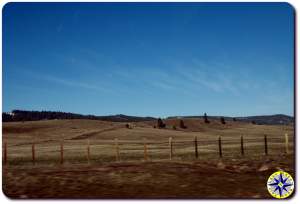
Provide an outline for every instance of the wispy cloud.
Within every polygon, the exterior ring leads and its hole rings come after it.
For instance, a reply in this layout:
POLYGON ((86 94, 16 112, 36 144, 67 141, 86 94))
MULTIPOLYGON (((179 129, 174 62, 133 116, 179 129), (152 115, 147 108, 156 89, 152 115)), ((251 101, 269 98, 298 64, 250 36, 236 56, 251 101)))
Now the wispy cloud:
POLYGON ((161 89, 168 90, 173 90, 177 88, 173 86, 164 82, 159 81, 155 81, 150 84, 161 89))
POLYGON ((151 91, 154 88, 160 91, 174 92, 174 91, 190 95, 195 95, 195 91, 203 88, 212 90, 212 91, 220 93, 220 92, 229 91, 234 93, 238 92, 230 78, 222 75, 214 75, 204 69, 199 69, 195 68, 191 69, 186 69, 182 67, 176 67, 164 68, 140 69, 143 71, 139 71, 139 69, 125 70, 125 69, 114 72, 114 76, 115 75, 121 78, 125 81, 133 81, 138 85, 142 85, 148 87, 151 91))
POLYGON ((88 83, 75 81, 69 80, 64 79, 52 76, 46 75, 48 76, 44 76, 43 78, 48 81, 63 85, 75 88, 81 88, 90 90, 94 91, 105 92, 109 92, 109 90, 104 88, 102 88, 102 86, 92 84, 88 83))
POLYGON ((202 71, 193 70, 183 71, 181 70, 177 72, 178 74, 182 75, 182 79, 183 77, 186 81, 188 83, 197 88, 201 86, 208 88, 216 92, 220 92, 224 89, 222 89, 222 84, 220 84, 220 82, 208 76, 207 73, 202 72, 202 71))
MULTIPOLYGON (((240 95, 243 91, 248 90, 259 87, 259 85, 250 78, 249 78, 247 74, 243 74, 242 72, 232 72, 232 68, 227 64, 223 62, 206 63, 206 62, 196 59, 194 59, 188 64, 179 63, 176 67, 176 71, 173 73, 178 75, 178 78, 183 78, 184 81, 192 87, 199 88, 204 88, 208 89, 217 93, 228 93, 236 95, 240 95)), ((243 70, 242 68, 237 70, 243 70)))
POLYGON ((113 89, 106 84, 102 84, 90 82, 75 80, 59 77, 54 75, 37 73, 27 69, 26 71, 22 71, 25 75, 36 80, 41 80, 55 84, 56 84, 69 87, 72 88, 76 88, 85 89, 91 91, 102 93, 107 93, 114 94, 119 93, 119 90, 117 90, 113 89))

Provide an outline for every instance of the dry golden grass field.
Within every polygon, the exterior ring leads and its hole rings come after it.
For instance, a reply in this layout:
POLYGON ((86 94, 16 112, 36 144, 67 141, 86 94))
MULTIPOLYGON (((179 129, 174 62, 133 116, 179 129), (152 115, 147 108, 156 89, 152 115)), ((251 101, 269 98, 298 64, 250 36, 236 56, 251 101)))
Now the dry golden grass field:
POLYGON ((3 190, 6 195, 12 198, 270 198, 266 186, 267 177, 279 168, 294 175, 294 126, 255 125, 247 123, 229 121, 224 125, 217 121, 206 124, 201 119, 183 119, 187 129, 179 129, 179 120, 174 119, 165 121, 167 128, 163 129, 154 128, 156 121, 130 123, 131 128, 126 128, 126 123, 86 120, 56 120, 25 122, 15 122, 3 123, 3 144, 7 143, 7 161, 3 166, 3 190), (289 141, 289 153, 285 154, 285 133, 287 133, 289 141), (219 157, 218 139, 220 135, 222 140, 222 158, 219 157), (118 138, 119 156, 119 161, 116 161, 116 149, 114 138, 118 138), (265 155, 264 142, 264 135, 267 135, 268 143, 268 155, 265 155), (198 158, 195 157, 194 137, 197 137, 198 145, 198 158), (32 143, 35 143, 35 163, 32 162, 32 143), (244 143, 244 156, 241 155, 241 135, 243 135, 244 143), (172 160, 170 160, 170 151, 169 140, 172 136, 172 160), (87 149, 88 143, 90 143, 90 158, 88 162, 87 149), (61 164, 61 143, 63 143, 63 164, 61 164), (145 148, 144 143, 147 147, 147 161, 145 161, 145 148), (176 124, 176 131, 172 128, 176 124))

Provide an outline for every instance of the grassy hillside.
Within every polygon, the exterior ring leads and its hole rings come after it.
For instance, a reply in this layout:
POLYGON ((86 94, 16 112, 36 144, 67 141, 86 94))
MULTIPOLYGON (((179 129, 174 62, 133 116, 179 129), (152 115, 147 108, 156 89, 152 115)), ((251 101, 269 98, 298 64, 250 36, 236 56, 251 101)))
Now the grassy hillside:
POLYGON ((118 137, 121 155, 123 160, 138 159, 143 159, 143 142, 148 143, 149 153, 150 157, 154 159, 168 158, 168 141, 169 137, 173 137, 174 147, 174 155, 180 158, 189 157, 193 157, 194 145, 194 137, 197 136, 199 143, 199 153, 208 157, 217 157, 218 148, 217 143, 218 136, 222 136, 223 147, 225 156, 233 157, 239 154, 240 148, 240 136, 244 135, 245 150, 248 156, 262 155, 263 151, 264 133, 268 136, 270 152, 284 153, 284 134, 288 132, 291 148, 293 143, 293 126, 287 126, 256 125, 242 122, 228 122, 224 125, 217 121, 212 120, 209 124, 204 123, 201 119, 183 119, 184 123, 187 128, 182 130, 179 126, 179 120, 175 119, 169 119, 164 121, 167 125, 165 129, 154 128, 157 122, 153 121, 130 123, 131 129, 125 127, 126 123, 89 120, 57 120, 26 122, 17 122, 3 123, 3 141, 7 142, 9 149, 9 157, 12 160, 30 161, 31 153, 30 145, 34 143, 36 144, 38 160, 48 160, 42 157, 52 158, 49 160, 54 160, 58 157, 59 149, 59 145, 63 140, 66 150, 66 157, 70 157, 73 161, 80 160, 85 160, 86 145, 89 139, 91 146, 92 158, 96 160, 113 160, 115 155, 114 146, 114 139, 118 137), (175 124, 176 130, 172 129, 175 124))
POLYGON ((266 178, 276 170, 282 169, 294 175, 293 149, 294 135, 293 126, 256 125, 242 122, 229 122, 224 125, 217 120, 213 120, 208 124, 197 118, 195 119, 183 119, 186 129, 179 128, 179 119, 169 119, 164 121, 167 126, 163 129, 154 128, 155 121, 129 123, 130 128, 126 128, 127 123, 90 120, 57 120, 26 122, 15 122, 3 123, 3 142, 8 144, 8 164, 3 166, 3 189, 6 195, 15 198, 266 198, 270 197, 265 187, 266 178), (287 132, 289 136, 290 153, 285 155, 284 136, 287 132), (269 156, 264 155, 264 133, 268 136, 269 156), (222 143, 223 157, 219 159, 218 146, 218 136, 222 136, 222 143), (64 165, 60 164, 60 142, 64 142, 64 165), (245 155, 241 157, 240 148, 240 135, 244 136, 245 155), (115 138, 118 138, 120 157, 120 161, 116 162, 115 138), (32 165, 31 144, 35 143, 36 164, 32 165), (194 136, 198 138, 198 148, 199 158, 195 158, 194 136), (170 154, 169 137, 173 137, 173 156, 170 162, 170 154), (148 160, 144 162, 144 142, 147 143, 148 160), (87 145, 90 141, 90 164, 87 160, 87 145), (225 185, 219 185, 221 179, 225 185), (172 129, 175 124, 176 130, 172 129))

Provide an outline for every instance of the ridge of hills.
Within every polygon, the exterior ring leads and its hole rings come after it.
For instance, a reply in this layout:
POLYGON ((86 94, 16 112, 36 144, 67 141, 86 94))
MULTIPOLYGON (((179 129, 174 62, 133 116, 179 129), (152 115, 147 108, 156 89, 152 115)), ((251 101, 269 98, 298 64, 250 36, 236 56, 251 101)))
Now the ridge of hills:
MULTIPOLYGON (((42 120, 65 119, 81 119, 100 120, 114 122, 134 122, 153 121, 158 119, 154 117, 131 116, 122 114, 102 116, 86 115, 56 111, 34 111, 18 110, 14 110, 10 113, 2 113, 2 122, 21 121, 35 121, 42 120)), ((231 121, 235 120, 241 122, 251 122, 260 125, 289 125, 294 124, 294 117, 282 114, 276 114, 272 115, 249 116, 243 117, 223 117, 227 121, 231 121)), ((205 117, 203 116, 171 116, 164 119, 185 119, 189 118, 202 119, 205 117)), ((208 116, 208 120, 220 120, 220 117, 224 116, 208 116)))

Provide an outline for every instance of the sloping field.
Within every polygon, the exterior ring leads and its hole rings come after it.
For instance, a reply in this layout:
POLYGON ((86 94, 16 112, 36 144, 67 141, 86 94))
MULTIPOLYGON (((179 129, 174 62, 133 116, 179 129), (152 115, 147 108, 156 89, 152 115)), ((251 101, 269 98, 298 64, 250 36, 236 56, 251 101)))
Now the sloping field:
POLYGON ((294 140, 294 130, 292 126, 253 125, 248 123, 234 122, 228 122, 224 125, 217 120, 205 125, 201 119, 183 119, 187 129, 179 129, 179 120, 174 119, 164 121, 168 126, 164 129, 153 128, 155 121, 131 123, 130 128, 126 128, 125 123, 85 120, 55 120, 47 121, 3 123, 3 142, 7 144, 7 162, 3 169, 3 190, 10 197, 25 198, 135 198, 269 198, 266 187, 266 180, 269 175, 280 168, 294 175, 294 162, 293 158, 294 140), (288 133, 289 145, 289 154, 285 154, 285 133, 288 133), (118 138, 118 143, 120 160, 116 163, 116 147, 114 138, 118 138), (218 139, 220 135, 222 140, 222 158, 219 157, 218 139), (264 135, 267 135, 268 143, 268 155, 265 155, 264 142, 264 135), (197 137, 198 145, 198 158, 195 157, 194 137, 197 137), (35 164, 32 163, 32 143, 35 143, 35 164), (241 155, 241 134, 244 139, 244 156, 241 155), (170 149, 169 140, 172 136, 172 159, 170 162, 170 149), (87 146, 90 142, 90 160, 87 159, 87 146), (62 165, 60 143, 63 143, 63 163, 62 165), (145 161, 145 143, 147 148, 147 161, 145 161), (176 130, 172 129, 175 124, 176 130))
POLYGON ((175 131, 171 126, 179 124, 178 120, 166 120, 167 128, 163 129, 153 128, 155 121, 134 123, 130 124, 133 128, 129 129, 125 127, 126 123, 122 123, 87 120, 57 120, 47 121, 3 123, 3 141, 7 143, 7 149, 8 161, 12 164, 22 162, 31 162, 31 144, 35 142, 36 162, 56 163, 59 159, 60 151, 60 143, 64 142, 64 156, 66 161, 81 162, 86 161, 87 146, 88 140, 90 144, 90 155, 92 162, 113 161, 116 155, 114 139, 118 137, 119 148, 121 160, 142 160, 144 152, 144 143, 146 143, 149 159, 169 159, 169 137, 173 137, 173 156, 178 159, 185 160, 194 158, 194 138, 197 136, 199 152, 199 158, 218 158, 218 137, 222 136, 222 148, 224 157, 230 157, 235 158, 240 156, 240 138, 243 134, 244 142, 245 156, 254 157, 264 155, 264 135, 266 134, 268 138, 268 153, 276 155, 285 153, 285 139, 284 134, 288 132, 290 151, 292 154, 293 148, 293 126, 278 126, 256 125, 247 123, 233 122, 229 122, 223 126, 219 121, 213 121, 209 124, 205 124, 202 120, 196 119, 185 119, 186 130, 177 127, 175 131))

